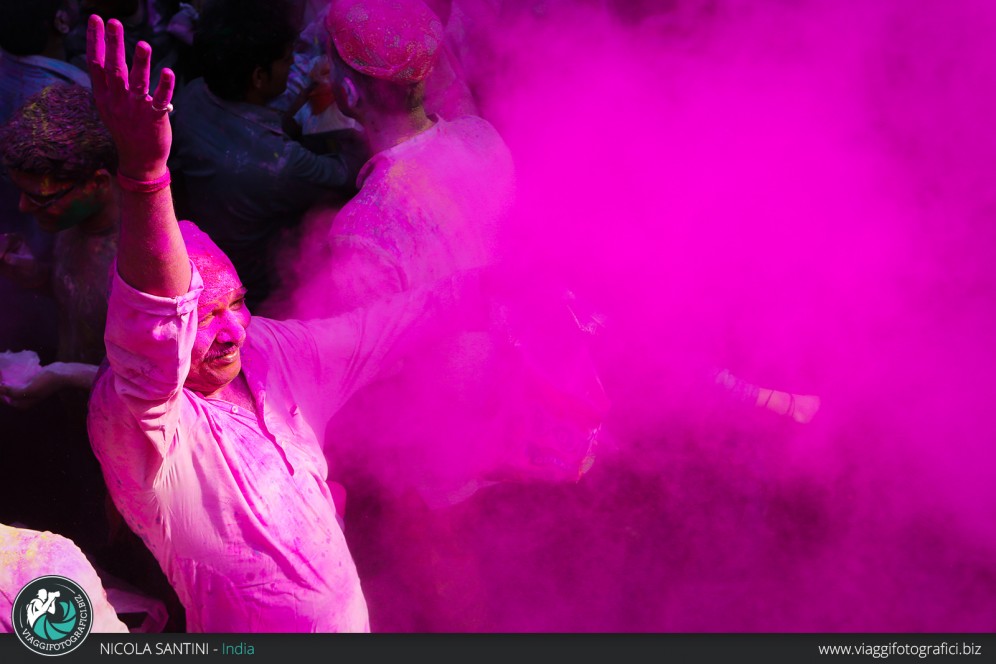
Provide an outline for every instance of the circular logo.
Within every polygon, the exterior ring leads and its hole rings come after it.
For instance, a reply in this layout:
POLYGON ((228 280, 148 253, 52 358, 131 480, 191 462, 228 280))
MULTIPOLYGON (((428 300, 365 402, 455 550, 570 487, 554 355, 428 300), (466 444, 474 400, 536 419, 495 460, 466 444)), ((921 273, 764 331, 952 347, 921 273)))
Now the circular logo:
POLYGON ((21 589, 13 603, 11 622, 13 630, 23 644, 36 653, 49 656, 61 655, 76 649, 85 639, 92 627, 92 604, 81 586, 67 578, 53 575, 36 578, 21 589))

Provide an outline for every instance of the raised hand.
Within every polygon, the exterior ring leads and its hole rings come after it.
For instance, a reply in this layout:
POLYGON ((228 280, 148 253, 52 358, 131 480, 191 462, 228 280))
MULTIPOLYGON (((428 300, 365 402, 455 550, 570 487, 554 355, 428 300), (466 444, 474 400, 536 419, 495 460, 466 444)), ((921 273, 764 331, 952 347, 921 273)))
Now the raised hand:
POLYGON ((142 41, 136 46, 131 73, 127 71, 124 49, 123 27, 119 21, 112 19, 105 26, 100 16, 92 15, 89 20, 87 34, 87 59, 97 108, 117 147, 119 158, 117 182, 121 191, 121 223, 117 259, 118 275, 130 286, 151 295, 174 297, 187 292, 191 278, 189 260, 174 212, 169 187, 170 175, 166 165, 172 140, 168 114, 176 78, 171 70, 164 68, 153 96, 149 94, 151 47, 142 41))
POLYGON ((87 61, 97 107, 102 120, 110 132, 119 153, 119 172, 126 177, 140 181, 154 180, 164 174, 171 143, 171 132, 168 116, 175 84, 175 74, 169 69, 164 69, 154 93, 149 95, 151 48, 146 42, 139 42, 135 50, 132 69, 128 72, 125 56, 122 24, 115 19, 108 20, 107 27, 98 15, 90 15, 87 33, 87 61))

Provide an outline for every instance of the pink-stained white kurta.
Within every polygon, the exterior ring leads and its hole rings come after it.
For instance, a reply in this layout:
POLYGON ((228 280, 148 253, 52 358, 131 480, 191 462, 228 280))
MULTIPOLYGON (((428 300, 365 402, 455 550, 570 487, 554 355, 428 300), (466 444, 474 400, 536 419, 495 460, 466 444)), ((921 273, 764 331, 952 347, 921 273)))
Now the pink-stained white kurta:
POLYGON ((108 598, 98 575, 81 550, 70 540, 60 535, 0 524, 0 632, 10 633, 13 602, 22 588, 37 577, 55 575, 70 579, 82 587, 93 606, 93 622, 92 631, 98 633, 128 633, 128 628, 118 617, 108 598))
POLYGON ((339 525, 326 477, 327 468, 318 437, 328 418, 355 389, 370 379, 411 322, 433 313, 425 298, 412 298, 330 320, 279 322, 258 317, 252 319, 242 351, 242 366, 261 418, 236 406, 183 388, 196 331, 196 305, 203 284, 195 269, 189 293, 175 298, 156 297, 133 290, 115 275, 110 297, 106 341, 111 370, 98 379, 91 401, 89 426, 92 443, 118 510, 156 556, 185 607, 188 632, 369 631, 367 611, 356 570, 339 525), (318 436, 309 422, 319 423, 318 436))

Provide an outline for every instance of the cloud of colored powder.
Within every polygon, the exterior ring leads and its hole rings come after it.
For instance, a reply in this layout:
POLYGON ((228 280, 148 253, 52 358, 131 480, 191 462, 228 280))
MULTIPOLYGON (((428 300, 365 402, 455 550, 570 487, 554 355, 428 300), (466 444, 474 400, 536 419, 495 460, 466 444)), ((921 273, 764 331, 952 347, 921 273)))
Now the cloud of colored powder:
POLYGON ((576 12, 530 21, 529 36, 509 40, 510 75, 490 99, 496 119, 520 160, 523 205, 509 243, 537 261, 560 264, 608 314, 606 378, 616 389, 622 466, 651 468, 673 484, 651 492, 678 528, 657 542, 663 550, 687 548, 710 560, 708 570, 691 561, 632 572, 662 579, 651 600, 664 614, 638 624, 651 629, 976 629, 990 627, 991 605, 968 603, 981 579, 991 591, 994 571, 985 553, 993 549, 992 423, 985 413, 994 391, 984 376, 994 357, 987 340, 992 318, 991 234, 993 133, 987 126, 996 67, 984 44, 996 17, 983 3, 906 7, 902 4, 804 3, 675 3, 637 25, 576 12), (690 386, 708 365, 725 366, 754 383, 823 396, 823 409, 809 428, 780 425, 716 403, 690 386), (721 595, 691 615, 681 608, 702 593, 721 595), (697 481, 704 472, 723 489, 697 481), (718 553, 731 538, 736 552, 718 553))
POLYGON ((996 25, 996 10, 981 0, 952 3, 673 0, 659 3, 534 3, 498 12, 468 47, 480 55, 470 70, 485 113, 503 133, 518 163, 519 201, 502 249, 507 260, 560 276, 606 321, 595 350, 613 407, 596 467, 575 486, 507 485, 483 490, 460 509, 479 578, 463 586, 485 615, 475 627, 495 631, 989 631, 996 613, 996 483, 992 483, 996 429, 989 412, 993 397, 994 258, 996 66, 988 40, 996 25), (711 384, 711 369, 724 367, 754 384, 822 397, 822 409, 808 426, 735 401, 711 384))

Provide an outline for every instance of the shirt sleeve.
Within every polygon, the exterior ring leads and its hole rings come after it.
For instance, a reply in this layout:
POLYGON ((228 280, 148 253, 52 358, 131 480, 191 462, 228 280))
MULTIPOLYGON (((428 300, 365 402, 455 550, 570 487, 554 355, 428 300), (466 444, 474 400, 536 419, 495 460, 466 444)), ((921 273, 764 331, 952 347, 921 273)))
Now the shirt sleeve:
POLYGON ((383 369, 390 367, 407 355, 446 335, 462 331, 487 329, 490 318, 490 303, 485 294, 480 271, 469 271, 441 281, 429 288, 421 288, 403 292, 333 318, 305 321, 301 323, 313 339, 319 371, 312 376, 317 382, 310 392, 319 398, 311 405, 318 421, 326 422, 355 391, 374 381, 383 369))
POLYGON ((202 278, 191 263, 192 274, 191 283, 187 293, 177 297, 159 297, 140 292, 124 282, 115 269, 109 298, 105 341, 108 362, 114 377, 114 391, 143 431, 157 446, 161 455, 165 454, 176 430, 179 413, 177 405, 190 367, 190 357, 196 334, 198 297, 203 288, 202 278))

